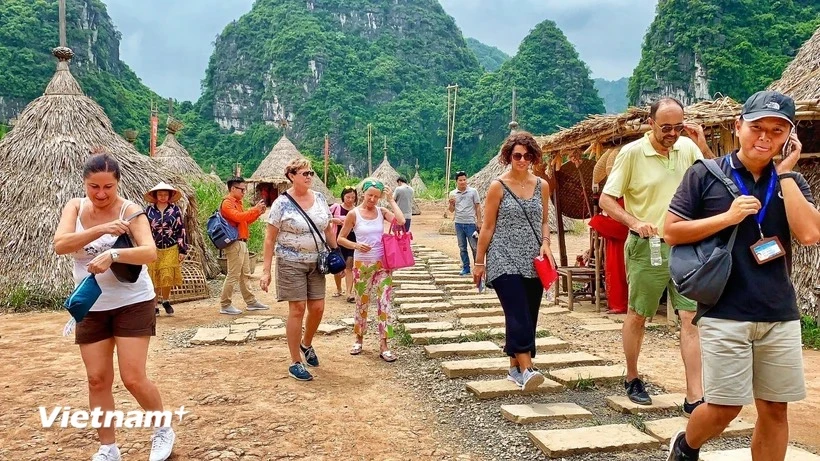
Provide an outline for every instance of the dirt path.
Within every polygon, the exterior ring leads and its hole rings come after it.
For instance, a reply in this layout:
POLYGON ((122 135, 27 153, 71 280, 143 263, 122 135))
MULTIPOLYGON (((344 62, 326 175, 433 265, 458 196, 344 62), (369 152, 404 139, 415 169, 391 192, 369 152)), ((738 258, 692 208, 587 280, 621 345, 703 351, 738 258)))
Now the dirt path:
MULTIPOLYGON (((225 459, 258 460, 287 459, 481 459, 443 440, 452 440, 459 427, 438 423, 436 416, 395 374, 402 361, 389 366, 378 359, 376 341, 372 334, 365 339, 365 353, 357 358, 346 353, 352 340, 349 330, 330 336, 319 336, 314 343, 322 363, 313 383, 299 383, 287 377, 287 353, 285 340, 255 341, 242 345, 180 347, 178 339, 196 327, 223 324, 230 320, 218 314, 215 299, 177 305, 177 317, 161 317, 158 322, 158 338, 152 342, 149 359, 149 374, 161 388, 166 409, 184 407, 191 412, 177 427, 178 439, 173 460, 225 459)), ((98 447, 94 430, 42 429, 37 406, 87 408, 87 393, 84 369, 73 340, 59 336, 67 315, 62 312, 0 316, 0 460, 86 460, 98 447)), ((820 352, 804 353, 809 399, 791 407, 792 439, 820 450, 820 419, 820 352)), ((683 383, 676 341, 671 335, 649 334, 641 364, 651 381, 671 391, 681 391, 683 383)), ((568 318, 549 327, 565 340, 586 344, 589 351, 612 360, 622 360, 618 334, 583 335, 568 318)), ((440 236, 437 231, 442 218, 440 209, 425 207, 423 215, 413 218, 413 233, 418 242, 441 250, 457 259, 458 251, 454 236, 440 236)), ((150 430, 119 430, 118 439, 126 460, 147 458, 150 430)), ((330 323, 352 315, 352 305, 329 296, 324 321, 330 323)), ((121 411, 139 409, 117 376, 115 380, 115 401, 121 411)), ((271 294, 260 293, 260 300, 273 306, 266 314, 285 319, 287 305, 276 302, 271 294)), ((586 244, 586 237, 568 237, 570 261, 586 244)), ((328 294, 332 293, 333 279, 328 277, 328 294)))

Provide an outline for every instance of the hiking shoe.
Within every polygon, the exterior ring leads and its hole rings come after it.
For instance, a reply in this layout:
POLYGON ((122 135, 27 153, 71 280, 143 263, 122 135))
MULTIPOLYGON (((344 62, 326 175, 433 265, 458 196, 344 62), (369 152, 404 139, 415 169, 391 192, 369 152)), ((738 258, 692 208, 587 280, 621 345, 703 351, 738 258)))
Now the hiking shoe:
POLYGON ((688 418, 697 407, 705 402, 703 398, 700 399, 694 402, 690 403, 685 398, 683 404, 682 408, 684 416, 688 418))
POLYGON ((527 391, 532 391, 542 384, 545 380, 544 376, 539 372, 532 369, 533 368, 527 368, 522 374, 523 382, 522 386, 522 390, 527 391))
POLYGON ((223 308, 220 310, 220 314, 235 315, 239 315, 243 312, 242 311, 231 305, 223 308))
POLYGON ((169 301, 164 301, 163 300, 162 305, 165 311, 166 315, 171 316, 175 315, 174 314, 174 310, 169 301))
POLYGON ((255 303, 248 304, 246 308, 248 311, 267 310, 270 308, 268 306, 263 304, 258 301, 253 302, 255 303))
POLYGON ((309 373, 301 362, 297 362, 289 367, 289 375, 295 379, 301 381, 309 381, 313 379, 313 377, 310 372, 309 373))
POLYGON ((669 452, 666 461, 698 461, 698 456, 694 457, 688 456, 681 451, 679 447, 679 442, 681 438, 685 436, 685 430, 680 430, 670 439, 669 452))
POLYGON ((523 387, 524 381, 523 375, 518 366, 514 367, 510 367, 508 373, 507 380, 512 382, 518 385, 519 387, 523 387))
POLYGON ((118 449, 112 449, 108 446, 104 445, 99 448, 97 453, 92 456, 91 461, 121 461, 120 453, 118 449))
POLYGON ((149 461, 166 461, 171 455, 175 440, 175 433, 171 427, 164 427, 157 430, 151 438, 152 443, 149 461))
POLYGON ((636 378, 629 382, 624 382, 624 386, 626 390, 629 400, 639 405, 651 405, 652 401, 645 388, 644 382, 640 378, 636 378))
POLYGON ((459 275, 463 277, 468 276, 472 273, 471 272, 469 268, 463 268, 459 275))
POLYGON ((303 355, 308 366, 315 367, 319 367, 319 361, 314 349, 313 346, 306 347, 300 344, 300 349, 303 355))

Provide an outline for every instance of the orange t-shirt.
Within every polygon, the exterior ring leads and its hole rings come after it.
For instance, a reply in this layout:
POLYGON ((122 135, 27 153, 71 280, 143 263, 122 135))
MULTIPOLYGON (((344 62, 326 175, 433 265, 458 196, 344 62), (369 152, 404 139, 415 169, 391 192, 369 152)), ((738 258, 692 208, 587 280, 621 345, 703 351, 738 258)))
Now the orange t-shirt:
POLYGON ((249 225, 258 219, 262 213, 255 208, 245 211, 241 200, 237 200, 232 196, 228 195, 224 199, 221 205, 221 214, 226 220, 230 224, 238 229, 238 239, 249 239, 249 225))

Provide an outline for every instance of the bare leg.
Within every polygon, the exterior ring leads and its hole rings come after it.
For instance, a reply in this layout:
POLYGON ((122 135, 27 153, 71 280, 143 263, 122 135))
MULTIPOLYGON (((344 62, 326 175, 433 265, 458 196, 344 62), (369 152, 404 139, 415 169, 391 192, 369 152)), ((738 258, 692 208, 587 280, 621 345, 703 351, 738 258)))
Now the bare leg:
MULTIPOLYGON (((532 360, 530 352, 523 353, 516 353, 514 361, 517 363, 521 371, 532 367, 532 360)), ((511 364, 513 361, 511 359, 511 364)), ((514 366, 516 365, 511 365, 514 366)))
POLYGON ((687 387, 687 401, 692 403, 702 398, 704 393, 702 379, 702 370, 701 353, 698 329, 692 322, 696 312, 683 311, 679 311, 681 322, 680 348, 685 370, 687 387))
POLYGON ((161 299, 165 301, 170 301, 170 297, 171 287, 164 287, 160 289, 161 293, 161 299))
POLYGON ((161 397, 157 387, 146 375, 146 366, 150 337, 115 337, 116 346, 120 375, 127 390, 132 394, 143 409, 147 411, 162 411, 163 409, 161 397))
POLYGON ((646 318, 637 314, 634 310, 630 308, 627 314, 622 331, 622 338, 624 351, 627 364, 627 368, 626 381, 628 382, 633 380, 639 376, 637 364, 645 332, 645 324, 646 318))
MULTIPOLYGON (((80 345, 81 356, 86 368, 89 392, 89 405, 91 409, 100 408, 103 412, 115 410, 115 404, 112 389, 114 374, 113 362, 114 338, 110 338, 105 340, 90 344, 84 344, 80 345)), ((102 445, 115 443, 115 428, 102 427, 97 430, 98 436, 102 445)))
POLYGON ((325 303, 325 299, 307 300, 307 317, 303 342, 303 345, 307 347, 311 346, 313 338, 323 317, 325 303))
POLYGON ((286 332, 288 347, 291 357, 293 363, 301 362, 301 357, 300 342, 302 338, 302 326, 306 305, 306 301, 289 301, 289 313, 286 326, 286 332))
POLYGON ((686 440, 688 445, 693 448, 699 448, 709 440, 721 434, 731 421, 740 413, 742 406, 728 406, 705 403, 698 406, 692 414, 689 420, 686 430, 686 440))
POLYGON ((346 292, 346 296, 352 296, 353 284, 353 275, 351 265, 348 265, 348 268, 345 269, 345 278, 346 292))
POLYGON ((789 438, 788 409, 788 403, 773 402, 756 399, 755 404, 758 412, 758 416, 751 442, 752 456, 753 461, 784 461, 789 438))
POLYGON ((338 274, 334 274, 334 279, 336 286, 336 293, 341 293, 342 289, 341 288, 341 284, 342 274, 340 273, 338 274))

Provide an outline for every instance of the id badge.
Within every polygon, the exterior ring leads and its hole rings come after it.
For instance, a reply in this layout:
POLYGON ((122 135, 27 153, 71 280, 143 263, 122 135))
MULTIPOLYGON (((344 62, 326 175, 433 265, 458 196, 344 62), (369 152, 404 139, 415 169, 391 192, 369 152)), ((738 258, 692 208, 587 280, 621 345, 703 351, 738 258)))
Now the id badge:
POLYGON ((758 264, 764 264, 776 259, 785 255, 785 251, 777 236, 772 237, 762 238, 750 247, 754 257, 758 264))

